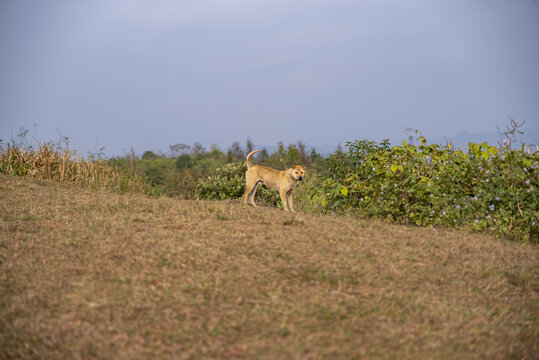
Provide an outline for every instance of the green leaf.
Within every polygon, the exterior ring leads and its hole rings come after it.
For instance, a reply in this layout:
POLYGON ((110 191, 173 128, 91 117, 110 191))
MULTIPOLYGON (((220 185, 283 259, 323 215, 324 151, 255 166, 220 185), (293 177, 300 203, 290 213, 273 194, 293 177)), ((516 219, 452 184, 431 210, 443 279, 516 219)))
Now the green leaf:
POLYGON ((477 156, 479 156, 480 148, 479 144, 475 143, 469 143, 468 146, 471 151, 477 156))
POLYGON ((414 146, 409 146, 405 148, 407 149, 407 151, 412 154, 416 152, 416 147, 414 146))
POLYGON ((396 164, 392 164, 390 168, 393 173, 395 173, 397 171, 398 167, 398 165, 396 164))
POLYGON ((485 160, 489 160, 488 159, 490 155, 490 154, 486 149, 485 151, 481 151, 481 155, 485 160))
POLYGON ((398 171, 399 169, 402 173, 404 170, 404 169, 402 165, 398 165, 398 171))
POLYGON ((348 191, 347 187, 343 186, 342 185, 340 192, 346 197, 348 195, 348 191))

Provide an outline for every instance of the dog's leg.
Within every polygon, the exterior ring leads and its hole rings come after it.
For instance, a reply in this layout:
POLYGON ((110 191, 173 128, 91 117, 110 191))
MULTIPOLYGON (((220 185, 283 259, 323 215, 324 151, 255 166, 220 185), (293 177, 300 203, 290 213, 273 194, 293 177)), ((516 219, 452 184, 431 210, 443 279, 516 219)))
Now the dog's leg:
POLYGON ((295 213, 294 207, 293 205, 293 201, 292 192, 290 189, 290 191, 286 193, 286 194, 288 201, 288 205, 290 210, 295 213))
POLYGON ((248 198, 250 198, 250 200, 251 204, 255 207, 259 207, 255 204, 254 199, 258 184, 261 182, 259 181, 260 182, 256 182, 251 191, 249 194, 248 198))
POLYGON ((246 178, 246 189, 243 196, 243 201, 245 206, 247 206, 247 200, 254 187, 256 186, 256 182, 252 181, 248 178, 246 178))
POLYGON ((283 209, 286 211, 288 211, 287 204, 287 194, 286 190, 282 189, 278 192, 280 192, 281 202, 282 200, 283 209))

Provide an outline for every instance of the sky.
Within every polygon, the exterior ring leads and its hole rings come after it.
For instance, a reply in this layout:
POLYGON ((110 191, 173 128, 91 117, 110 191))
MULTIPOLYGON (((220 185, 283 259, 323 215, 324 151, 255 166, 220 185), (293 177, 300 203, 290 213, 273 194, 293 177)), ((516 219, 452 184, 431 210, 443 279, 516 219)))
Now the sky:
POLYGON ((458 134, 491 132, 509 123, 509 117, 526 124, 525 129, 539 130, 539 0, 249 0, 101 0, 83 1, 61 0, 0 0, 0 140, 9 141, 24 127, 39 141, 56 141, 65 136, 83 155, 103 147, 108 156, 125 154, 131 147, 140 155, 146 150, 166 152, 170 144, 218 144, 224 151, 234 140, 244 143, 248 137, 257 147, 301 141, 314 147, 339 144, 358 139, 405 139, 405 128, 417 129, 430 138, 448 137, 458 134))

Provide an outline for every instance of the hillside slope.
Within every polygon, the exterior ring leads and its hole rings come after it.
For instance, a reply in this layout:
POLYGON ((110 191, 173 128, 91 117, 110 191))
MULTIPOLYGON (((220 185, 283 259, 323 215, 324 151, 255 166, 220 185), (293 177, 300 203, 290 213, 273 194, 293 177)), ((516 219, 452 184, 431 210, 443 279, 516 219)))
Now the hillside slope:
POLYGON ((533 358, 539 351, 538 295, 539 287, 538 247, 498 240, 484 235, 391 225, 348 217, 290 215, 272 207, 244 208, 237 202, 183 201, 132 194, 120 195, 1 175, 0 180, 0 358, 170 358, 187 359, 204 358, 319 359, 368 357, 409 359, 424 358, 533 358))

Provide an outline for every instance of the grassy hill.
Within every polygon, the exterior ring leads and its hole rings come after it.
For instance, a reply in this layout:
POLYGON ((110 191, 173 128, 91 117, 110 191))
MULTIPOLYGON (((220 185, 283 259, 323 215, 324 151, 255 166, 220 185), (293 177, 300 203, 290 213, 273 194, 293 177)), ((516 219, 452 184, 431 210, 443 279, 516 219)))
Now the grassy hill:
POLYGON ((379 358, 412 359, 423 358, 488 359, 533 358, 539 353, 539 247, 496 239, 486 235, 401 226, 350 217, 291 215, 272 207, 244 208, 236 201, 181 201, 169 198, 153 198, 138 194, 121 195, 102 191, 98 192, 51 182, 0 175, 0 358, 149 358, 196 359, 200 358, 323 359, 379 358))

